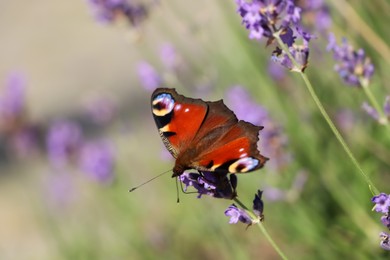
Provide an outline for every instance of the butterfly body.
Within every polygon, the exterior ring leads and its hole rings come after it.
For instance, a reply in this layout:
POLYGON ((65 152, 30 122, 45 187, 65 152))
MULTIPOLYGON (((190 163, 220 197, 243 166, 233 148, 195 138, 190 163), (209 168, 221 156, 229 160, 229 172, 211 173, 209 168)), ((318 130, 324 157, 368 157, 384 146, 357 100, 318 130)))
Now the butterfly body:
POLYGON ((180 176, 185 170, 194 169, 201 171, 215 172, 216 174, 241 173, 252 171, 261 168, 268 159, 261 155, 257 148, 258 136, 258 132, 263 128, 241 120, 239 121, 231 110, 225 106, 222 100, 212 102, 189 98, 178 94, 174 89, 164 88, 159 88, 154 91, 151 98, 152 108, 152 112, 162 140, 168 150, 176 160, 173 170, 173 176, 180 176))

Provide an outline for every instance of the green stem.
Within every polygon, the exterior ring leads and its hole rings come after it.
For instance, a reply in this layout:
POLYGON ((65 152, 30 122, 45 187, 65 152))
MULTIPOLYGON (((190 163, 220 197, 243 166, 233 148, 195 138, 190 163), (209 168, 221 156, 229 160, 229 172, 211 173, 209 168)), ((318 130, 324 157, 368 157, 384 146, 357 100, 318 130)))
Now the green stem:
POLYGON ((263 222, 259 221, 257 224, 258 228, 259 227, 263 234, 271 244, 273 247, 277 252, 282 259, 286 260, 288 259, 278 247, 274 241, 268 233, 264 226, 263 222))
MULTIPOLYGON (((300 70, 293 70, 300 74, 304 82, 306 87, 325 120, 331 129, 333 133, 354 165, 355 165, 361 175, 368 185, 373 195, 379 194, 379 191, 373 183, 368 176, 363 170, 355 157, 349 148, 344 139, 336 128, 322 104, 314 90, 309 80, 306 75, 300 70)), ((288 56, 296 68, 299 68, 300 66, 291 54, 288 49, 279 36, 279 32, 274 32, 274 36, 280 46, 288 56)))
POLYGON ((369 89, 368 81, 366 80, 361 79, 359 80, 363 90, 369 100, 369 101, 374 108, 378 113, 379 119, 378 117, 379 123, 380 123, 384 125, 388 125, 388 120, 379 104, 371 91, 370 87, 369 89))
POLYGON ((233 199, 233 200, 242 207, 251 218, 253 220, 258 220, 258 221, 255 221, 255 222, 262 232, 263 234, 275 250, 283 260, 288 260, 288 258, 286 256, 278 246, 269 234, 265 228, 263 222, 259 221, 259 220, 259 217, 254 215, 241 201, 236 198, 233 199))

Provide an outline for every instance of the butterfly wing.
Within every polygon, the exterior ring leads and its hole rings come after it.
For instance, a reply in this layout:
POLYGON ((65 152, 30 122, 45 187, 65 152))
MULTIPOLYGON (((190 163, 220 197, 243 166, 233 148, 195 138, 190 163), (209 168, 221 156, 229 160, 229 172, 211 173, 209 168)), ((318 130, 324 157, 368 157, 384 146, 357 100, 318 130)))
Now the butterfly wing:
POLYGON ((256 170, 262 167, 267 160, 267 158, 261 155, 257 147, 259 131, 263 128, 244 121, 238 121, 234 113, 220 100, 216 102, 205 102, 209 108, 205 118, 195 137, 191 146, 193 149, 188 153, 184 153, 178 161, 190 162, 189 167, 204 171, 212 171, 224 173, 242 173, 256 170))
POLYGON ((168 150, 173 156, 175 158, 189 147, 198 131, 207 113, 208 109, 207 103, 199 99, 188 98, 178 94, 175 89, 163 88, 158 88, 153 92, 151 100, 152 110, 153 116, 164 144, 168 150))

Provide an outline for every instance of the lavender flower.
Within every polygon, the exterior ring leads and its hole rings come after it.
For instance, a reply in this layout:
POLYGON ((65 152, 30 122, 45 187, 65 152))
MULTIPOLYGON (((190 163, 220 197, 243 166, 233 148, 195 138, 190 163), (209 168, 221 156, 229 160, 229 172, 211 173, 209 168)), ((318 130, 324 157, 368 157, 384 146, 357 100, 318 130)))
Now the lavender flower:
POLYGON ((80 157, 80 169, 93 179, 99 182, 106 183, 113 181, 114 159, 114 151, 112 146, 109 142, 105 141, 97 141, 84 144, 81 150, 80 157))
POLYGON ((76 123, 65 120, 54 122, 50 127, 46 139, 46 143, 48 155, 51 162, 56 166, 63 166, 71 160, 73 156, 77 153, 80 147, 82 140, 82 132, 80 127, 76 123))
POLYGON ((69 205, 76 198, 75 194, 77 191, 74 186, 73 181, 69 172, 57 171, 50 173, 46 181, 44 189, 47 193, 45 196, 50 207, 54 209, 61 209, 69 205))
POLYGON ((286 76, 285 69, 280 66, 280 65, 276 63, 273 57, 270 58, 268 65, 268 72, 271 77, 275 80, 278 81, 283 80, 286 76))
POLYGON ((364 102, 362 105, 362 109, 371 117, 376 120, 379 120, 379 114, 377 110, 369 105, 367 102, 364 102))
POLYGON ((389 234, 385 232, 381 232, 380 234, 380 238, 381 240, 380 245, 383 249, 388 250, 390 250, 390 236, 389 234))
POLYGON ((126 18, 131 25, 136 26, 147 17, 148 11, 147 7, 143 4, 135 4, 130 1, 124 0, 88 0, 88 3, 94 15, 99 22, 106 23, 111 23, 115 21, 118 16, 122 16, 126 18))
POLYGON ((220 174, 212 172, 191 173, 186 172, 178 177, 181 182, 185 185, 184 191, 187 191, 188 187, 192 186, 197 190, 199 199, 203 195, 208 195, 217 198, 233 199, 237 196, 235 191, 237 184, 237 179, 234 174, 230 174, 230 178, 229 180, 226 174, 220 174))
MULTIPOLYGON (((385 214, 381 217, 381 221, 384 226, 386 226, 390 231, 390 220, 389 216, 390 212, 390 197, 389 195, 384 193, 380 193, 380 194, 375 196, 370 200, 375 204, 374 209, 378 212, 384 213, 385 214)), ((388 250, 390 250, 390 243, 389 238, 390 238, 389 234, 385 232, 381 232, 380 234, 380 238, 381 240, 380 245, 383 249, 388 250)))
POLYGON ((340 110, 336 115, 336 122, 340 129, 345 133, 349 133, 352 131, 356 124, 356 117, 353 111, 352 111, 348 109, 342 109, 344 110, 340 110))
POLYGON ((384 193, 380 193, 380 194, 375 196, 370 200, 375 204, 374 209, 375 207, 376 212, 388 213, 389 212, 390 202, 390 196, 384 193))
POLYGON ((23 118, 25 113, 25 87, 26 85, 24 76, 20 73, 14 72, 8 76, 4 91, 0 96, 0 132, 10 132, 14 130, 19 128, 22 123, 23 118))
POLYGON ((343 40, 341 45, 337 45, 336 40, 333 34, 329 34, 329 42, 327 50, 333 52, 333 57, 337 63, 334 68, 339 74, 346 84, 353 86, 361 87, 363 81, 366 86, 374 74, 374 66, 371 62, 370 58, 366 56, 366 55, 363 49, 356 50, 348 43, 346 39, 343 40))
POLYGON ((263 218, 264 204, 262 197, 263 191, 258 190, 257 194, 255 194, 255 197, 253 201, 253 211, 257 217, 263 218))
POLYGON ((160 49, 160 56, 161 60, 167 69, 174 70, 178 64, 178 56, 174 47, 170 44, 168 43, 166 43, 162 45, 160 49))
POLYGON ((290 58, 285 51, 277 47, 274 51, 273 51, 271 60, 275 62, 277 62, 291 71, 302 72, 300 71, 304 72, 308 64, 309 52, 309 45, 308 47, 309 41, 313 37, 310 35, 305 36, 308 40, 304 39, 303 40, 303 44, 300 45, 296 44, 292 44, 289 48, 289 52, 293 58, 295 60, 296 64, 292 62, 290 58))
POLYGON ((138 68, 137 69, 139 78, 144 88, 149 91, 152 91, 162 85, 162 80, 161 78, 156 71, 149 63, 145 62, 142 62, 138 64, 138 68))
POLYGON ((254 0, 250 2, 246 2, 245 0, 236 0, 237 7, 237 11, 242 18, 242 23, 249 31, 249 38, 259 40, 265 37, 273 40, 274 27, 278 31, 283 31, 290 27, 293 24, 297 24, 300 19, 301 8, 295 6, 292 0, 254 0))
POLYGON ((116 115, 117 109, 116 105, 113 101, 113 100, 107 97, 91 97, 90 99, 85 102, 85 111, 86 115, 90 118, 93 123, 98 124, 100 125, 109 123, 114 117, 116 115))
POLYGON ((242 22, 249 31, 249 38, 259 40, 263 38, 268 38, 267 45, 271 44, 274 40, 277 33, 282 41, 288 48, 290 53, 296 62, 292 62, 287 54, 281 49, 277 47, 273 52, 273 60, 278 62, 283 66, 293 71, 303 72, 307 66, 308 62, 309 52, 308 43, 313 36, 303 31, 300 24, 301 16, 301 8, 297 7, 292 0, 253 0, 249 3, 244 0, 235 0, 238 8, 237 11, 242 18, 242 22), (303 43, 299 45, 295 43, 297 39, 302 39, 303 43))
POLYGON ((298 6, 302 9, 302 16, 303 16, 309 20, 309 23, 314 24, 315 28, 320 32, 326 32, 330 27, 332 23, 332 20, 330 16, 329 9, 329 8, 323 0, 308 0, 306 1, 296 1, 298 6))
POLYGON ((384 113, 389 119, 390 117, 390 96, 386 96, 384 106, 384 113))
POLYGON ((270 118, 266 109, 253 101, 248 92, 242 86, 235 86, 228 90, 226 101, 235 113, 238 119, 246 121, 256 125, 264 125, 265 127, 260 133, 261 144, 264 152, 268 157, 272 158, 267 165, 272 168, 277 169, 282 168, 290 162, 291 157, 289 153, 285 151, 288 141, 287 136, 283 134, 282 128, 278 125, 270 118))
MULTIPOLYGON (((237 85, 228 89, 226 99, 225 99, 229 106, 234 112, 238 118, 238 119, 246 121, 256 125, 263 125, 269 121, 269 117, 268 112, 265 108, 258 104, 254 102, 248 92, 241 86, 237 85)), ((262 132, 265 130, 263 128, 262 132)))
POLYGON ((8 140, 9 142, 9 146, 12 152, 12 153, 21 158, 25 158, 33 154, 37 151, 38 145, 38 136, 37 129, 36 129, 32 127, 25 127, 19 131, 16 132, 11 135, 8 140))
POLYGON ((383 113, 385 117, 385 118, 380 117, 379 113, 375 108, 370 106, 367 102, 364 102, 362 105, 362 109, 371 117, 375 120, 382 124, 386 124, 388 122, 386 121, 390 119, 390 96, 385 97, 385 101, 383 107, 383 113))
POLYGON ((229 208, 225 210, 225 215, 229 217, 230 217, 229 224, 235 224, 239 221, 245 224, 251 225, 252 224, 252 220, 248 214, 243 210, 238 208, 237 207, 235 204, 232 204, 232 205, 228 207, 229 208))
POLYGON ((389 229, 390 229, 390 218, 388 213, 387 213, 381 217, 381 221, 383 225, 389 229))

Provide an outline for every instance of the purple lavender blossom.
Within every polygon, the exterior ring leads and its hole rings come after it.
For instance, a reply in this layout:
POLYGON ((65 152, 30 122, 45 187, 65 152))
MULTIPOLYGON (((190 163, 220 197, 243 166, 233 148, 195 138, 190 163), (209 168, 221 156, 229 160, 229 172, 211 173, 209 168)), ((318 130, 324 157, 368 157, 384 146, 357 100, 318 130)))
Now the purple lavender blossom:
POLYGON ((161 86, 162 82, 161 78, 156 71, 149 63, 145 62, 141 62, 140 64, 139 62, 137 69, 139 78, 143 87, 148 91, 152 91, 157 88, 161 86))
POLYGON ((390 196, 384 193, 380 193, 379 195, 374 196, 371 200, 375 205, 374 207, 376 212, 381 212, 386 214, 389 212, 390 202, 390 196))
POLYGON ((259 144, 261 145, 263 153, 267 155, 267 157, 272 158, 267 165, 274 169, 280 169, 289 163, 291 158, 290 154, 285 151, 288 141, 287 136, 283 134, 282 128, 278 125, 270 118, 266 109, 253 101, 248 92, 242 86, 235 86, 227 91, 227 95, 226 102, 235 113, 238 119, 246 121, 256 125, 262 125, 266 127, 260 132, 260 139, 259 144))
POLYGON ((115 21, 118 16, 123 16, 128 20, 131 25, 136 26, 147 17, 148 10, 146 6, 142 4, 135 4, 130 1, 124 0, 87 0, 93 14, 99 22, 104 23, 111 23, 115 21))
POLYGON ((101 125, 109 123, 115 116, 117 111, 117 109, 116 105, 113 101, 112 99, 105 97, 93 97, 86 101, 85 106, 85 111, 86 115, 90 118, 93 123, 101 125))
POLYGON ((115 164, 114 151, 112 145, 107 141, 95 141, 93 142, 89 142, 83 145, 80 155, 80 168, 90 177, 98 182, 107 183, 111 182, 113 180, 114 162, 115 164))
POLYGON ((372 77, 374 72, 374 66, 371 62, 370 58, 366 56, 366 55, 363 49, 356 50, 348 43, 346 39, 343 39, 342 44, 338 46, 335 38, 333 34, 329 34, 329 42, 327 48, 328 51, 332 51, 334 59, 337 63, 334 68, 338 72, 340 76, 346 84, 353 86, 360 87, 362 86, 362 82, 366 82, 365 85, 368 85, 368 83, 372 77))
POLYGON ((168 43, 166 43, 162 45, 160 49, 160 58, 167 69, 173 70, 177 67, 178 63, 178 56, 176 51, 172 44, 168 43))
POLYGON ((352 131, 356 124, 356 117, 353 111, 352 111, 348 109, 342 109, 344 110, 340 110, 336 115, 336 122, 340 129, 345 133, 349 133, 352 131))
POLYGON ((390 236, 389 234, 385 232, 381 232, 380 234, 380 238, 381 240, 380 245, 383 249, 388 250, 390 250, 390 236))
POLYGON ((236 0, 237 7, 237 11, 242 18, 242 23, 249 31, 249 38, 252 39, 260 40, 264 37, 271 39, 273 38, 272 34, 276 31, 282 31, 288 28, 293 24, 297 24, 299 22, 301 9, 295 6, 292 0, 254 0, 250 2, 246 2, 245 0, 236 0))
POLYGON ((255 125, 262 125, 269 121, 268 111, 263 107, 254 102, 247 91, 241 86, 237 86, 231 87, 227 92, 226 101, 229 106, 235 113, 238 119, 246 121, 251 123, 255 125))
POLYGON ((63 166, 70 161, 79 150, 81 145, 82 139, 82 132, 80 127, 76 123, 69 121, 65 120, 61 120, 54 123, 50 126, 46 139, 46 143, 48 155, 50 160, 53 165, 58 166, 63 166))
POLYGON ((51 172, 47 179, 45 183, 45 188, 44 190, 48 193, 44 196, 46 197, 50 207, 54 209, 62 209, 70 204, 75 198, 75 193, 76 191, 74 186, 73 181, 69 172, 65 172, 56 170, 56 172, 51 172))
POLYGON ((309 0, 305 1, 298 1, 297 5, 301 8, 302 8, 302 16, 304 16, 312 24, 314 24, 315 28, 320 32, 325 32, 329 29, 332 24, 332 20, 330 16, 329 8, 323 0, 309 0))
POLYGON ((383 225, 389 229, 390 229, 390 217, 388 213, 387 213, 381 217, 381 221, 383 225))
POLYGON ((268 201, 280 201, 287 200, 287 191, 272 187, 268 187, 264 189, 264 196, 267 200, 268 201))
POLYGON ((16 72, 12 72, 8 77, 5 86, 4 92, 0 94, 0 132, 4 131, 7 132, 17 128, 21 121, 24 116, 25 110, 25 88, 26 84, 24 76, 20 73, 16 72))
MULTIPOLYGON (((293 44, 289 47, 289 51, 292 56, 296 62, 297 64, 295 65, 285 51, 277 47, 273 52, 271 60, 272 60, 279 63, 283 66, 291 71, 302 72, 300 71, 304 72, 308 64, 309 53, 308 40, 304 39, 302 44, 301 45, 293 44)), ((303 36, 309 39, 313 36, 307 35, 309 36, 303 36)))
POLYGON ((283 68, 275 62, 274 58, 272 58, 269 60, 268 67, 268 72, 271 77, 275 80, 278 81, 283 80, 286 76, 285 69, 283 68))
POLYGON ((381 124, 385 124, 388 122, 386 121, 390 119, 390 96, 385 97, 385 101, 383 107, 383 113, 385 118, 382 118, 379 113, 375 108, 371 106, 366 102, 365 101, 362 105, 362 109, 372 118, 377 121, 381 124))
POLYGON ((263 218, 264 207, 264 203, 262 199, 262 197, 263 191, 258 190, 257 194, 255 194, 255 197, 253 201, 253 211, 257 217, 263 218))
POLYGON ((231 204, 225 211, 225 215, 229 217, 230 217, 229 224, 235 224, 239 221, 245 224, 251 225, 252 224, 252 220, 248 214, 243 210, 238 208, 237 207, 235 204, 231 204))
POLYGON ((237 179, 234 174, 230 174, 230 178, 229 180, 226 174, 220 174, 213 172, 201 172, 201 174, 197 173, 190 173, 186 172, 178 177, 181 182, 185 184, 184 191, 187 191, 188 187, 193 187, 197 190, 199 199, 202 195, 206 195, 218 198, 232 199, 237 196, 235 191, 237 184, 237 179))
POLYGON ((384 113, 390 120, 390 96, 386 96, 384 106, 384 113))
POLYGON ((25 158, 37 152, 38 144, 38 137, 37 130, 32 127, 25 127, 22 129, 12 134, 9 138, 9 146, 13 154, 14 154, 18 157, 23 158, 25 158))
POLYGON ((367 102, 364 102, 362 105, 362 109, 371 117, 376 120, 379 120, 380 117, 378 111, 374 108, 370 106, 367 102))

